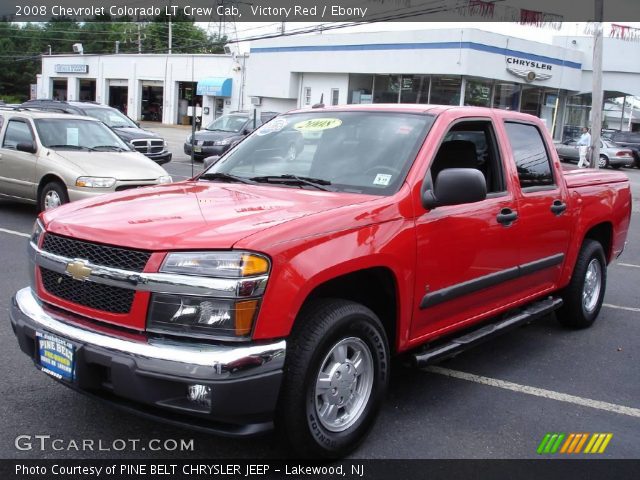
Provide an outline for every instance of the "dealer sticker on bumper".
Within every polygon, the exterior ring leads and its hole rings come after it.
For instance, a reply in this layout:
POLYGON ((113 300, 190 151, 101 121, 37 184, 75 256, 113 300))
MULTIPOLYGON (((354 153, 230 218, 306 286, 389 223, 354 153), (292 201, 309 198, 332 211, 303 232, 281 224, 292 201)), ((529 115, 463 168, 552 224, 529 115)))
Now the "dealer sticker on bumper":
POLYGON ((49 374, 61 380, 73 381, 74 377, 74 358, 75 348, 73 344, 68 341, 56 336, 46 333, 40 332, 36 332, 38 342, 39 356, 39 364, 44 372, 49 374))

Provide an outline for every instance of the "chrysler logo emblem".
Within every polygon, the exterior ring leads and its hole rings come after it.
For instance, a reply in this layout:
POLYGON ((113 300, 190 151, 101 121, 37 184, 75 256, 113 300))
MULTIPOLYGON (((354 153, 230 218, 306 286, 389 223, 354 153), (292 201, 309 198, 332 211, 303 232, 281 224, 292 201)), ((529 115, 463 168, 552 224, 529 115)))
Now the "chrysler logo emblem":
POLYGON ((82 260, 77 259, 67 264, 66 269, 66 273, 70 275, 74 280, 84 281, 88 279, 92 271, 87 265, 88 261, 82 260))

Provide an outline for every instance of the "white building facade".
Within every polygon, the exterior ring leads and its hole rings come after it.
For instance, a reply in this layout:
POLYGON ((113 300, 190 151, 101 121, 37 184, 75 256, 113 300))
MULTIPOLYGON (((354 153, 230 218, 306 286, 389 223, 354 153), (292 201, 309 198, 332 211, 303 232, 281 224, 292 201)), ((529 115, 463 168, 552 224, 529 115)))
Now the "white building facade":
POLYGON ((248 108, 247 97, 243 92, 246 58, 229 55, 137 54, 119 54, 115 55, 58 55, 42 57, 42 74, 37 77, 37 97, 64 100, 77 100, 94 101, 118 108, 134 120, 160 121, 169 124, 187 124, 194 109, 204 124, 223 114, 248 108))

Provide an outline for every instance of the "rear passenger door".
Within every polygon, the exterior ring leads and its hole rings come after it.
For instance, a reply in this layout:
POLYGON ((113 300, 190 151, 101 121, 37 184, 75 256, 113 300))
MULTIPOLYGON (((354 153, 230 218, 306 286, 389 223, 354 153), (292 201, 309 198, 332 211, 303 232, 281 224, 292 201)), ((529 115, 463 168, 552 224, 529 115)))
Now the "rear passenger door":
POLYGON ((554 162, 550 147, 538 125, 519 121, 505 121, 504 127, 509 144, 509 160, 516 168, 519 185, 518 198, 521 269, 521 275, 528 280, 522 293, 526 296, 538 294, 555 286, 558 281, 571 234, 572 222, 567 200, 568 195, 564 181, 557 176, 562 174, 560 164, 554 162))
POLYGON ((447 330, 476 322, 520 299, 522 284, 518 278, 520 226, 517 220, 517 198, 504 167, 504 158, 497 141, 495 124, 491 118, 473 118, 454 122, 443 137, 440 146, 431 162, 426 182, 436 182, 440 172, 447 168, 476 168, 484 174, 487 185, 487 198, 480 202, 449 206, 441 206, 426 212, 422 204, 416 205, 418 213, 415 222, 417 241, 417 261, 412 330, 411 335, 413 339, 435 334, 444 334, 447 330))
POLYGON ((19 143, 33 143, 37 146, 34 133, 28 119, 14 117, 8 120, 5 128, 0 147, 0 192, 7 195, 24 199, 35 199, 35 183, 37 154, 18 151, 16 148, 19 143))

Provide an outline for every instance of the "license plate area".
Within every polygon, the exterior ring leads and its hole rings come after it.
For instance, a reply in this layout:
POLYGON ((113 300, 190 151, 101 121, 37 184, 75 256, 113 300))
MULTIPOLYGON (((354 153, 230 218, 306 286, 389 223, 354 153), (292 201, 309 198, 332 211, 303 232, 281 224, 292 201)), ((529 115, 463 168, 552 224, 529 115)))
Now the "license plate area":
POLYGON ((38 351, 37 363, 42 371, 58 379, 73 383, 75 376, 75 346, 70 342, 57 336, 44 332, 36 332, 38 351))
POLYGON ((198 153, 202 152, 202 147, 200 146, 194 146, 194 152, 198 152, 198 153))

